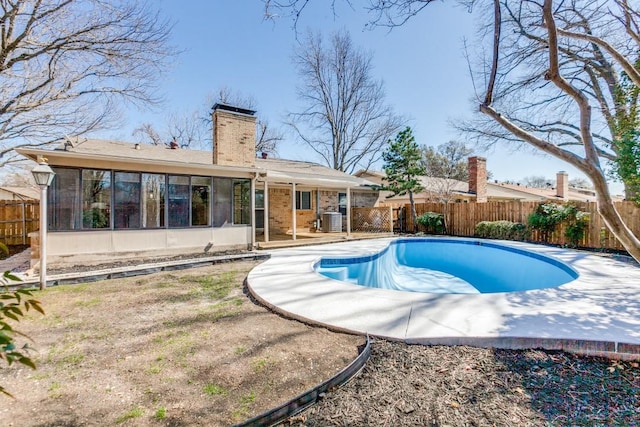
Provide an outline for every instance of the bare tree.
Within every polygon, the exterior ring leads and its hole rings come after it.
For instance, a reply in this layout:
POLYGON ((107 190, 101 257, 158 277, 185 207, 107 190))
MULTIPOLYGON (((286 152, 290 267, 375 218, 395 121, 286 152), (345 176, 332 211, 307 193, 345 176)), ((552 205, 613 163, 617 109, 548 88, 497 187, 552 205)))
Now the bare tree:
MULTIPOLYGON (((207 97, 203 104, 202 108, 188 112, 172 112, 166 115, 161 130, 149 123, 144 123, 134 130, 133 135, 141 142, 156 145, 168 145, 174 140, 180 147, 189 149, 210 150, 212 146, 212 122, 210 106, 215 103, 227 104, 247 109, 256 109, 257 102, 251 97, 247 97, 226 87, 221 87, 215 94, 207 97)), ((277 144, 285 138, 281 131, 268 125, 268 121, 258 118, 256 125, 256 153, 262 153, 277 154, 277 144)))
MULTIPOLYGON (((267 153, 273 155, 277 155, 278 144, 284 140, 284 135, 281 130, 269 125, 269 122, 265 119, 257 118, 256 125, 256 153, 267 153)), ((217 92, 216 101, 222 103, 253 110, 257 108, 257 102, 253 97, 244 95, 223 85, 217 92)))
POLYGON ((526 177, 521 182, 526 186, 534 188, 538 188, 542 189, 550 187, 554 184, 552 184, 553 181, 543 176, 539 175, 534 175, 526 177))
POLYGON ((3 167, 3 173, 0 177, 0 185, 4 186, 25 187, 36 187, 36 185, 30 170, 26 168, 22 165, 18 163, 14 163, 7 168, 11 170, 9 174, 3 167))
MULTIPOLYGON (((578 113, 570 96, 564 93, 558 93, 545 77, 547 67, 547 39, 541 26, 539 13, 524 2, 501 1, 502 15, 501 72, 496 76, 501 83, 494 88, 494 104, 515 123, 527 131, 564 147, 581 146, 580 131, 574 120, 578 113), (517 78, 512 78, 514 69, 520 70, 517 78)), ((558 47, 559 60, 562 65, 563 75, 587 96, 594 107, 593 116, 592 137, 601 158, 616 163, 623 154, 624 146, 619 143, 636 123, 640 98, 638 90, 630 90, 620 66, 606 54, 603 48, 593 43, 577 42, 567 37, 558 47)), ((602 27, 611 28, 608 10, 589 0, 579 1, 563 2, 557 16, 564 21, 571 20, 571 26, 587 34, 602 31, 602 27)), ((480 115, 473 119, 454 122, 454 126, 474 141, 483 145, 492 145, 498 142, 506 142, 513 145, 518 139, 488 116, 480 115)), ((623 174, 615 174, 624 183, 627 198, 633 198, 638 191, 637 184, 623 174)), ((638 58, 637 53, 632 55, 634 63, 638 58)))
POLYGON ((402 119, 384 102, 385 95, 382 82, 373 79, 372 55, 355 47, 348 33, 342 32, 331 35, 328 47, 324 45, 322 35, 309 33, 295 53, 294 62, 303 81, 298 88, 298 96, 306 106, 303 111, 289 114, 288 124, 303 143, 322 158, 325 164, 334 169, 351 173, 357 168, 368 169, 371 164, 379 160, 387 142, 402 124, 402 119))
POLYGON ((12 149, 19 147, 32 147, 50 144, 59 140, 65 135, 79 135, 112 125, 118 117, 118 106, 127 102, 142 106, 157 103, 156 84, 168 61, 175 51, 167 42, 171 24, 163 19, 146 3, 134 0, 48 0, 0 0, 0 165, 18 160, 12 149))
POLYGON ((148 122, 143 123, 135 129, 134 128, 133 135, 135 137, 139 137, 141 142, 148 143, 152 145, 165 145, 166 141, 163 141, 163 139, 153 125, 148 122))
MULTIPOLYGON (((575 49, 579 52, 587 52, 596 45, 604 57, 627 77, 631 89, 625 96, 632 95, 640 86, 640 71, 637 66, 640 43, 640 11, 637 4, 631 4, 626 0, 593 0, 589 2, 589 15, 576 13, 581 9, 574 7, 578 0, 563 1, 556 4, 551 0, 510 2, 506 0, 492 0, 493 25, 491 54, 485 64, 487 70, 484 96, 478 99, 481 113, 489 117, 514 141, 523 141, 572 165, 585 174, 595 187, 598 211, 606 224, 633 258, 640 261, 640 241, 621 218, 611 197, 600 160, 610 154, 598 145, 597 117, 593 113, 599 108, 598 101, 591 97, 583 81, 571 77, 569 65, 563 60, 563 49, 575 49), (543 87, 528 92, 532 103, 537 103, 538 111, 544 111, 549 107, 535 98, 545 91, 566 99, 565 110, 556 111, 558 116, 572 118, 573 135, 559 133, 558 140, 532 132, 501 108, 506 104, 500 97, 501 89, 512 79, 516 81, 525 77, 521 72, 533 65, 524 58, 517 67, 503 66, 504 52, 510 48, 509 33, 503 33, 503 11, 507 3, 514 4, 513 11, 520 7, 526 8, 526 15, 532 18, 527 28, 536 32, 546 46, 538 52, 544 57, 543 87)), ((370 0, 378 23, 392 26, 401 25, 421 10, 431 1, 425 0, 370 0)), ((307 1, 290 0, 298 5, 307 1)), ((614 141, 613 143, 626 144, 630 141, 614 141)), ((636 123, 636 117, 630 117, 631 124, 636 123)), ((527 114, 534 115, 532 109, 527 114)), ((472 4, 480 1, 468 1, 472 4)))
POLYGON ((589 182, 589 181, 583 178, 571 178, 569 181, 569 186, 571 187, 583 189, 593 189, 593 187, 589 182))
POLYGON ((212 135, 210 127, 206 125, 207 121, 199 111, 193 111, 189 113, 187 112, 173 113, 169 114, 166 123, 167 132, 170 141, 178 143, 181 148, 198 149, 203 150, 210 149, 211 145, 212 135))
POLYGON ((278 144, 285 139, 282 131, 271 126, 267 120, 258 118, 256 124, 257 128, 256 143, 256 153, 265 153, 275 155, 277 156, 278 152, 278 144))
MULTIPOLYGON (((579 21, 584 17, 576 16, 571 13, 563 14, 566 10, 561 4, 554 8, 553 0, 545 0, 542 5, 532 2, 526 2, 528 7, 540 17, 539 24, 544 30, 543 36, 548 44, 547 54, 548 66, 545 77, 553 86, 559 94, 568 95, 577 111, 576 129, 581 143, 580 150, 573 150, 533 134, 505 115, 493 104, 494 88, 498 82, 498 71, 500 67, 500 59, 502 8, 499 0, 494 0, 494 46, 490 73, 485 96, 480 106, 480 111, 490 117, 512 134, 537 148, 567 162, 583 172, 591 180, 594 185, 598 210, 605 223, 626 249, 636 260, 640 260, 640 241, 621 218, 610 195, 605 176, 600 164, 600 155, 592 132, 593 116, 593 102, 575 82, 567 79, 563 74, 560 52, 563 41, 567 39, 571 42, 582 41, 600 46, 610 59, 625 71, 635 86, 640 88, 640 74, 635 67, 635 53, 640 45, 640 35, 637 24, 638 13, 625 0, 616 1, 617 9, 609 8, 611 19, 596 32, 585 32, 582 26, 574 25, 574 21, 579 21), (621 29, 628 35, 619 43, 611 29, 617 27, 621 29), (629 50, 629 41, 636 47, 629 50)), ((594 1, 592 7, 608 7, 608 4, 600 3, 594 1)))

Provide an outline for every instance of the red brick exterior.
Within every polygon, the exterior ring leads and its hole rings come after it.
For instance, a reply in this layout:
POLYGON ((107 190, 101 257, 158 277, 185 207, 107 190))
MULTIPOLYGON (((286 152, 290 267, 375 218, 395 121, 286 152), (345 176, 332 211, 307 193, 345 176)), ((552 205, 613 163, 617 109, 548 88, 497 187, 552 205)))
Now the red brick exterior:
POLYGON ((486 158, 476 156, 468 158, 469 180, 469 192, 476 195, 476 201, 479 203, 487 202, 487 179, 486 158))

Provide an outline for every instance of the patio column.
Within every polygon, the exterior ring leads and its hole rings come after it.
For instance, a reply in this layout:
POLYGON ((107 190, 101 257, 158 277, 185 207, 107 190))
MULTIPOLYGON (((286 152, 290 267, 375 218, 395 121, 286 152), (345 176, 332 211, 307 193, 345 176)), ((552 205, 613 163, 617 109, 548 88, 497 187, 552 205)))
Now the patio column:
POLYGON ((292 226, 292 239, 296 241, 296 226, 297 228, 296 219, 297 221, 296 214, 296 185, 294 181, 292 184, 292 221, 291 220, 292 226))
POLYGON ((264 206, 264 222, 263 226, 264 234, 264 241, 265 243, 269 242, 269 217, 270 219, 269 210, 269 191, 268 182, 265 178, 264 185, 264 196, 263 200, 264 206))
POLYGON ((320 193, 320 189, 318 186, 316 189, 316 231, 320 231, 320 223, 321 215, 320 206, 321 200, 320 193))
POLYGON ((256 182, 258 174, 255 173, 250 182, 250 209, 251 215, 250 213, 251 219, 251 249, 254 250, 256 246, 256 227, 255 220, 256 222, 255 210, 255 206, 256 182))
POLYGON ((347 237, 351 237, 351 194, 350 187, 346 189, 346 229, 347 237))

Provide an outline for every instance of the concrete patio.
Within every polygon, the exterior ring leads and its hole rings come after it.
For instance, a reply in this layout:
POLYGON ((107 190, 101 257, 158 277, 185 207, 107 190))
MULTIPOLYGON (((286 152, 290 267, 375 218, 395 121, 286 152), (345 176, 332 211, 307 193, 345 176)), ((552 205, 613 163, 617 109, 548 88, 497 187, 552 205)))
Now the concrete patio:
POLYGON ((312 266, 322 256, 350 256, 376 253, 390 243, 391 238, 271 250, 272 258, 251 271, 247 280, 250 291, 257 299, 283 315, 338 330, 378 336, 411 343, 456 345, 464 344, 488 347, 561 349, 580 353, 622 358, 640 358, 640 268, 632 263, 584 252, 517 242, 501 242, 502 244, 535 251, 557 258, 569 264, 581 274, 579 278, 561 287, 524 292, 469 295, 413 293, 369 288, 329 279, 314 272, 312 266))

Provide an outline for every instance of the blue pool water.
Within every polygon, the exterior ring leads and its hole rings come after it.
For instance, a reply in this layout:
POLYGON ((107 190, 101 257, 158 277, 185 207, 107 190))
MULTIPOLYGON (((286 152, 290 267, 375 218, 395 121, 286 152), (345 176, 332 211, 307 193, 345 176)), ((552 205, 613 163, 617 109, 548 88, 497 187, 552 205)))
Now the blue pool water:
POLYGON ((323 257, 313 266, 317 272, 327 277, 364 286, 413 292, 474 294, 481 293, 513 292, 556 287, 578 278, 578 273, 568 265, 556 259, 530 251, 479 240, 413 238, 396 240, 377 254, 358 257, 342 258, 323 257))

